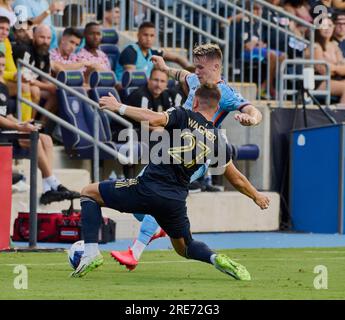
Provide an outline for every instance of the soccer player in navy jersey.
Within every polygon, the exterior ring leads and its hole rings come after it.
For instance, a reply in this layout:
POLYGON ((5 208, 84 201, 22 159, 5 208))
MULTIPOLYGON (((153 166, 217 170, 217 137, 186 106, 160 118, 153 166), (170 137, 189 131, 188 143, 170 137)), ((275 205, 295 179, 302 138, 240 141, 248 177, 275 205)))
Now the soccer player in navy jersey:
MULTIPOLYGON (((217 85, 221 93, 221 98, 219 104, 219 108, 213 116, 212 121, 215 127, 219 127, 226 116, 233 111, 238 111, 241 113, 236 113, 235 118, 242 126, 252 126, 261 123, 262 116, 260 112, 222 79, 222 62, 223 56, 219 47, 214 44, 206 44, 196 47, 193 51, 193 60, 195 67, 195 73, 190 73, 184 70, 169 68, 165 63, 163 58, 159 56, 153 56, 151 59, 156 68, 165 72, 171 77, 180 82, 185 92, 188 97, 183 107, 192 111, 192 105, 195 92, 203 83, 209 82, 217 85)), ((137 265, 141 255, 149 243, 153 240, 160 237, 165 236, 165 232, 159 226, 153 217, 149 215, 136 214, 135 217, 140 221, 142 221, 139 234, 137 238, 129 249, 125 251, 115 251, 114 256, 120 263, 126 266, 128 270, 133 270, 137 265)), ((192 182, 204 175, 207 170, 207 166, 204 166, 192 176, 191 181, 192 182)))
POLYGON ((150 161, 142 175, 135 179, 108 181, 91 184, 83 188, 81 201, 82 229, 85 246, 84 253, 78 266, 72 274, 73 277, 81 277, 104 263, 98 248, 98 234, 102 219, 101 207, 108 207, 123 212, 133 213, 138 212, 152 215, 169 236, 176 252, 183 257, 197 260, 214 265, 217 269, 239 280, 251 280, 250 275, 246 268, 223 254, 218 254, 212 250, 204 243, 193 239, 187 214, 186 201, 190 179, 193 174, 207 162, 209 166, 223 169, 224 175, 237 190, 251 198, 261 209, 267 209, 269 205, 269 198, 255 189, 250 183, 235 167, 232 162, 231 148, 213 125, 212 120, 218 109, 218 105, 221 95, 219 90, 215 84, 204 84, 196 90, 193 102, 193 111, 182 108, 172 108, 164 112, 159 112, 127 106, 118 102, 114 96, 100 98, 100 105, 110 110, 126 116, 136 121, 147 121, 152 128, 164 127, 168 134, 169 141, 163 145, 158 154, 162 161, 157 163, 150 161))

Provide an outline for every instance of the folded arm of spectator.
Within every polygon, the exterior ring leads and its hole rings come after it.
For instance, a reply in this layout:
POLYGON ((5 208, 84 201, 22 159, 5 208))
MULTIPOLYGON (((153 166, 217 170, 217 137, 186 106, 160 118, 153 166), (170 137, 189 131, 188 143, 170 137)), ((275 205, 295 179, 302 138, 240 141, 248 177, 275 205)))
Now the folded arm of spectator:
POLYGON ((53 94, 57 93, 56 92, 56 86, 53 84, 49 82, 37 80, 33 80, 32 82, 31 80, 31 84, 36 86, 40 88, 41 90, 45 90, 53 94))

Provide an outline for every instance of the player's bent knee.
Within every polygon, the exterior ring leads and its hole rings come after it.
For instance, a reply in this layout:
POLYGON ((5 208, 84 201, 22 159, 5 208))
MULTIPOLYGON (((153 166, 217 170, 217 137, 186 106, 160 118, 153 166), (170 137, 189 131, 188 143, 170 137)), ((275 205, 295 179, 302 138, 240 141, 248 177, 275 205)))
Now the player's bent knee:
POLYGON ((81 192, 81 196, 84 197, 88 197, 93 199, 99 203, 99 204, 103 204, 103 201, 99 192, 98 187, 99 183, 93 183, 95 184, 90 184, 83 188, 81 192))

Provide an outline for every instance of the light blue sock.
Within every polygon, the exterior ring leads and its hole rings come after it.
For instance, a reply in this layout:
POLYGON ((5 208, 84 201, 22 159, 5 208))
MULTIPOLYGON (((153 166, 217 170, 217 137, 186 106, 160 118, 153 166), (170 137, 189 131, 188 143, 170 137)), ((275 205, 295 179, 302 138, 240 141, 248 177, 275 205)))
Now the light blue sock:
POLYGON ((153 235, 156 233, 157 229, 159 226, 155 219, 155 218, 150 215, 145 215, 145 216, 141 224, 141 226, 139 234, 137 240, 146 245, 148 245, 149 242, 153 235))

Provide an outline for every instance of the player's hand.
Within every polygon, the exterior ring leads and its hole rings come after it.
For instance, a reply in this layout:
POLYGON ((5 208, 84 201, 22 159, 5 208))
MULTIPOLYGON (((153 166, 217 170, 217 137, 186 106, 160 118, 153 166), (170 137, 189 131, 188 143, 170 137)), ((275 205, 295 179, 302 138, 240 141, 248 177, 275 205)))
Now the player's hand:
POLYGON ((254 199, 254 202, 263 210, 268 208, 270 203, 270 199, 268 197, 261 193, 258 193, 254 199))
POLYGON ((239 113, 241 114, 236 114, 234 117, 235 120, 239 121, 241 125, 246 126, 253 126, 257 124, 257 120, 253 117, 248 114, 244 113, 239 113))
POLYGON ((168 72, 169 69, 164 60, 161 56, 152 55, 151 60, 155 67, 156 68, 164 72, 168 72))
POLYGON ((121 105, 121 104, 109 91, 109 96, 104 96, 100 98, 100 109, 107 109, 111 111, 118 111, 121 105))

